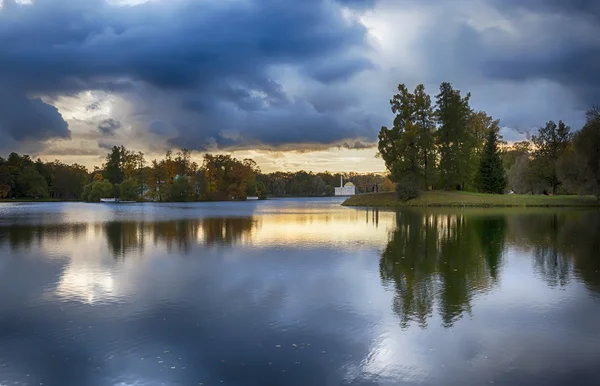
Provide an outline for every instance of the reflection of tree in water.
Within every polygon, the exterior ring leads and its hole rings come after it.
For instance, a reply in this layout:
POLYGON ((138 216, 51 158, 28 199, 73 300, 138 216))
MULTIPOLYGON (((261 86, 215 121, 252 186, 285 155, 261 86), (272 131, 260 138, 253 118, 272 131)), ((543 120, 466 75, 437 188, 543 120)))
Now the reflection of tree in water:
POLYGON ((446 326, 450 326, 465 312, 470 312, 472 297, 477 293, 489 289, 497 279, 503 249, 506 221, 504 217, 470 216, 459 214, 427 214, 423 212, 403 211, 397 214, 397 229, 391 233, 390 240, 380 262, 380 271, 383 280, 394 284, 396 291, 393 308, 400 318, 402 326, 406 327, 413 319, 424 327, 436 306, 446 326))
POLYGON ((238 242, 246 235, 250 233, 256 222, 251 218, 211 218, 207 219, 186 219, 151 223, 141 222, 108 222, 103 225, 109 248, 114 256, 124 256, 131 252, 143 250, 148 235, 155 245, 164 244, 169 252, 175 245, 179 251, 188 252, 192 246, 203 243, 208 246, 217 245, 232 245, 238 242))
POLYGON ((12 250, 17 250, 21 248, 29 248, 35 240, 39 246, 46 241, 58 242, 66 238, 76 238, 84 234, 87 229, 87 224, 77 223, 62 223, 60 224, 13 224, 0 226, 0 246, 6 243, 10 246, 12 250))
POLYGON ((231 245, 240 241, 244 235, 249 235, 256 222, 251 218, 214 218, 210 219, 202 219, 202 225, 204 240, 207 245, 231 245))
POLYGON ((534 268, 543 280, 551 286, 565 286, 573 275, 584 282, 590 288, 600 292, 600 212, 591 210, 579 211, 565 211, 546 212, 539 212, 514 216, 512 223, 513 233, 517 239, 515 243, 519 248, 531 251, 534 257, 534 268))
POLYGON ((143 222, 130 222, 112 221, 104 224, 103 226, 109 249, 115 258, 120 257, 125 257, 126 254, 133 251, 142 251, 144 246, 144 228, 145 226, 143 222))

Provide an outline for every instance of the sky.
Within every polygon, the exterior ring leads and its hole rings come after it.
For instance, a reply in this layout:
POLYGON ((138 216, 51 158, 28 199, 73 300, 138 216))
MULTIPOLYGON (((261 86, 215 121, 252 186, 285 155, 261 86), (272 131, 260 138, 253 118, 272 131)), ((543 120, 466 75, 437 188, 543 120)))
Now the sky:
POLYGON ((388 102, 400 82, 412 89, 421 82, 433 97, 441 82, 448 81, 464 93, 472 92, 471 106, 501 120, 503 138, 509 142, 526 139, 528 134, 549 120, 563 120, 575 130, 582 126, 587 108, 600 103, 600 2, 593 0, 219 0, 0 0, 0 156, 15 151, 48 160, 59 159, 91 166, 99 164, 114 144, 145 152, 147 159, 161 158, 168 149, 190 148, 198 161, 204 152, 230 153, 239 158, 253 157, 264 171, 288 170, 384 172, 383 162, 375 157, 377 136, 382 125, 391 125, 393 115, 388 102))

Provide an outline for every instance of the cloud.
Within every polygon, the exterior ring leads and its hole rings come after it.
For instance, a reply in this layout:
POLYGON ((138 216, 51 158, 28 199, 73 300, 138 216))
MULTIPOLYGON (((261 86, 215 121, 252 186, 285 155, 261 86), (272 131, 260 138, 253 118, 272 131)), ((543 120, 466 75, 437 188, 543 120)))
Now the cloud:
POLYGON ((374 143, 379 127, 392 121, 388 101, 398 83, 405 83, 411 88, 422 82, 433 96, 440 82, 449 81, 464 92, 472 91, 472 106, 502 120, 505 137, 521 138, 521 133, 544 124, 548 119, 563 119, 576 129, 584 121, 583 111, 600 100, 600 77, 595 75, 600 64, 600 11, 596 1, 561 2, 536 0, 525 3, 509 0, 442 1, 390 0, 310 0, 292 3, 281 0, 159 0, 124 6, 105 1, 36 0, 32 4, 20 5, 10 0, 0 11, 0 111, 24 112, 0 119, 0 133, 9 133, 12 144, 70 137, 69 125, 49 103, 58 97, 75 97, 91 89, 121 101, 106 110, 102 102, 86 100, 82 107, 87 114, 104 114, 99 129, 108 138, 98 138, 100 148, 119 140, 130 146, 142 145, 158 150, 176 146, 194 149, 301 149, 374 143))
POLYGON ((118 121, 111 118, 102 121, 98 127, 98 129, 100 133, 106 136, 114 136, 116 131, 117 130, 121 127, 121 123, 118 121))
MULTIPOLYGON (((299 2, 290 7, 288 2, 276 0, 230 1, 223 2, 182 0, 149 2, 133 6, 115 6, 100 0, 73 3, 65 0, 38 0, 30 5, 9 4, 0 11, 0 80, 9 84, 20 94, 72 95, 87 90, 101 90, 124 95, 135 102, 135 114, 131 119, 149 127, 156 121, 168 122, 178 131, 172 145, 190 144, 199 149, 212 140, 219 146, 241 145, 219 134, 224 130, 237 129, 248 143, 287 144, 303 140, 300 131, 311 141, 330 142, 344 139, 355 129, 342 129, 345 124, 327 128, 337 117, 308 108, 303 98, 285 92, 282 79, 275 79, 272 73, 278 67, 298 68, 305 78, 324 83, 344 81, 373 66, 359 51, 367 48, 367 31, 359 22, 344 16, 343 9, 365 9, 374 3, 367 1, 341 1, 315 0, 299 2), (295 126, 290 131, 286 126, 291 124, 295 126)), ((115 130, 111 125, 99 128, 109 136, 115 130)), ((94 112, 99 105, 92 103, 86 108, 94 112)))
POLYGON ((0 149, 4 148, 7 144, 11 144, 15 142, 37 140, 44 140, 52 138, 70 138, 70 131, 67 123, 55 107, 44 102, 39 98, 28 98, 17 93, 13 93, 0 89, 0 136, 2 140, 0 144, 0 149))

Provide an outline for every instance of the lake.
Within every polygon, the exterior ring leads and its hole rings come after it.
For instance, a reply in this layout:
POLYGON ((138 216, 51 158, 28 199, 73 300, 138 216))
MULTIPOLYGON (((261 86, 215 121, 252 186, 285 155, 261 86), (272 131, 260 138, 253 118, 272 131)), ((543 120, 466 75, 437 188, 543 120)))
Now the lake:
POLYGON ((0 385, 265 385, 451 385, 600 385, 600 211, 596 209, 410 209, 397 212, 340 207, 341 199, 283 199, 249 202, 160 204, 0 203, 0 385))

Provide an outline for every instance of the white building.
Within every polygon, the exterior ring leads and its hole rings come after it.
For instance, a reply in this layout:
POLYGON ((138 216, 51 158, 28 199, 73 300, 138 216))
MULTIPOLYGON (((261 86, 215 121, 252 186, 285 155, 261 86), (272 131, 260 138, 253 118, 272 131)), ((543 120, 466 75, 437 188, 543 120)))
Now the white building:
POLYGON ((343 177, 341 177, 340 183, 340 187, 335 187, 335 196, 352 196, 356 194, 355 187, 355 185, 351 182, 347 182, 344 186, 343 181, 343 177))

